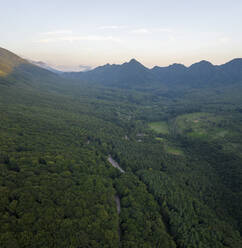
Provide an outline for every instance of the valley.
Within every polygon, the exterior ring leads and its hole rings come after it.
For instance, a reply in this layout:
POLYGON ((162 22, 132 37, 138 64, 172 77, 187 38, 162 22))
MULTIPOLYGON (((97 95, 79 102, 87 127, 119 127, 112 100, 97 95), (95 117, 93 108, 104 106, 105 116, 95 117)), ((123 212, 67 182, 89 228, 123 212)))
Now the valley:
POLYGON ((203 62, 187 69, 176 65, 164 69, 154 68, 151 72, 134 59, 123 65, 107 65, 85 73, 66 75, 58 75, 27 63, 15 65, 16 56, 4 51, 7 56, 1 62, 12 66, 8 74, 0 77, 0 247, 6 248, 39 247, 132 247, 203 248, 242 247, 242 193, 242 155, 241 151, 242 143, 242 81, 240 59, 218 67, 203 62), (216 73, 214 77, 206 78, 208 68, 216 73), (228 70, 232 64, 236 63, 236 70, 228 70), (222 79, 221 69, 228 73, 222 79))

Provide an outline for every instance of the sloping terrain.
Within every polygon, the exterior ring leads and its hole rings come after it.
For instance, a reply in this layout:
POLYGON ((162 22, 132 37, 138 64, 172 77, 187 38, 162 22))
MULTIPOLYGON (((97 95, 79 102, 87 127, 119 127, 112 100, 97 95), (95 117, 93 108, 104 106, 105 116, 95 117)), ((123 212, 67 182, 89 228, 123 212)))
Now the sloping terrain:
MULTIPOLYGON (((242 106, 242 90, 240 78, 240 60, 226 64, 221 68, 231 80, 218 81, 212 84, 208 81, 218 68, 206 62, 186 68, 180 64, 164 69, 167 81, 179 78, 184 71, 191 70, 190 77, 203 79, 207 87, 197 87, 198 84, 177 82, 181 86, 175 87, 157 80, 159 72, 152 72, 134 60, 120 66, 105 66, 92 71, 63 77, 20 60, 8 74, 0 77, 0 247, 124 247, 178 247, 187 248, 242 247, 242 214, 241 210, 242 198, 241 142, 242 106), (112 167, 108 160, 110 155, 126 173, 122 173, 117 169, 112 167), (120 198, 120 214, 117 210, 115 196, 120 198), (81 79, 75 75, 89 75, 81 79)), ((4 50, 9 60, 13 61, 16 56, 4 50)))
POLYGON ((25 60, 10 52, 2 48, 0 48, 0 76, 5 76, 11 73, 14 69, 15 68, 19 65, 24 63, 28 63, 25 60))
POLYGON ((123 133, 122 129, 113 123, 100 117, 101 113, 96 109, 96 105, 100 105, 97 97, 93 96, 91 90, 75 83, 69 86, 71 81, 66 81, 54 74, 32 65, 20 63, 8 76, 0 77, 0 108, 1 112, 0 129, 0 234, 0 247, 7 247, 133 247, 139 247, 145 245, 149 248, 163 243, 168 247, 175 247, 174 241, 167 232, 158 204, 147 190, 145 185, 131 172, 122 177, 118 170, 114 169, 107 160, 110 150, 108 145, 103 144, 100 138, 101 129, 107 136, 113 133, 123 133), (125 215, 119 217, 116 208, 115 196, 119 194, 118 185, 122 186, 126 196, 144 195, 133 203, 130 199, 125 200, 130 207, 124 210, 125 215), (128 193, 125 180, 129 181, 133 191, 128 193), (143 207, 144 198, 150 210, 143 207), (148 226, 137 231, 139 225, 148 226), (121 229, 122 237, 119 242, 119 229, 121 229), (132 216, 135 208, 137 216, 132 216), (73 96, 71 95, 70 86, 72 89, 73 96))

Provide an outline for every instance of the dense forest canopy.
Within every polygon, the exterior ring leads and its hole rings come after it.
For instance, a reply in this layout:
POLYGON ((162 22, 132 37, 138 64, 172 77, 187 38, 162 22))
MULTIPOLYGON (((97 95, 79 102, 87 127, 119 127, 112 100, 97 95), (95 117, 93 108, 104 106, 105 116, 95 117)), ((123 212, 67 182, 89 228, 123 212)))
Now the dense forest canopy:
POLYGON ((135 60, 121 65, 107 65, 84 73, 56 74, 34 65, 3 49, 0 49, 0 248, 87 247, 150 247, 209 248, 242 247, 242 60, 237 59, 220 66, 215 66, 204 60, 188 68, 177 64, 168 67, 148 69, 135 60), (108 160, 110 156, 124 171, 114 168, 108 160), (120 201, 120 211, 117 211, 117 196, 120 201))

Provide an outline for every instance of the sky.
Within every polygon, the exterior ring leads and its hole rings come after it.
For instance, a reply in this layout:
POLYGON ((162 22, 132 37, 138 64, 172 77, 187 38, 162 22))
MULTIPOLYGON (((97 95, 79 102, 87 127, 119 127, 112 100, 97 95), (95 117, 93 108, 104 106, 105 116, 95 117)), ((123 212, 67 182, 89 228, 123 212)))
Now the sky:
POLYGON ((12 51, 25 58, 38 61, 42 61, 62 70, 83 70, 108 63, 120 64, 135 58, 147 67, 152 67, 156 65, 165 66, 175 63, 181 63, 188 66, 201 60, 207 60, 215 64, 222 64, 234 58, 242 57, 242 0, 133 0, 124 0, 120 1, 110 0, 43 0, 39 1, 29 0, 0 0, 1 7, 0 34, 0 46, 12 51))

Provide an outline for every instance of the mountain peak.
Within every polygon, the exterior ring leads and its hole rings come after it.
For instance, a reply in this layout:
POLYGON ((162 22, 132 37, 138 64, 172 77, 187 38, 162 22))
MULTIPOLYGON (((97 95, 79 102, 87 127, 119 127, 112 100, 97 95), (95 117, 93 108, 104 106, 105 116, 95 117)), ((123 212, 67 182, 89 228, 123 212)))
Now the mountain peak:
POLYGON ((184 65, 179 63, 174 63, 168 66, 169 68, 178 69, 182 69, 183 70, 188 68, 184 65))
POLYGON ((213 67, 213 64, 210 62, 205 60, 201 60, 200 62, 195 63, 190 66, 190 68, 199 67, 213 67))
POLYGON ((135 58, 133 58, 127 63, 139 63, 140 64, 135 58))
POLYGON ((123 64, 124 66, 128 66, 132 68, 137 68, 135 69, 139 68, 142 69, 140 68, 145 69, 147 69, 145 66, 135 59, 134 58, 130 60, 130 61, 123 64))
POLYGON ((216 71, 216 66, 215 66, 211 63, 209 61, 203 60, 201 61, 193 64, 187 69, 191 72, 196 74, 197 73, 201 73, 207 76, 211 74, 215 69, 216 71))

